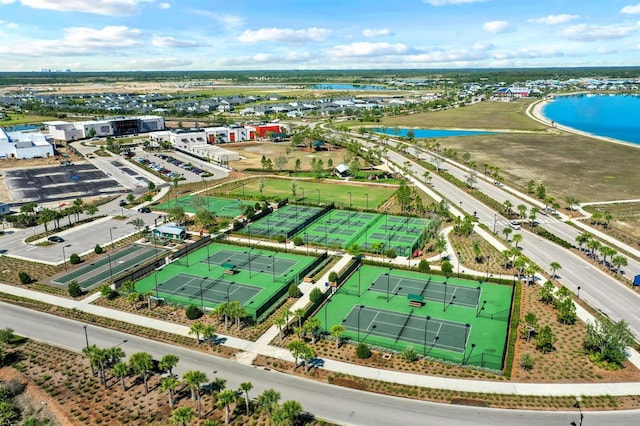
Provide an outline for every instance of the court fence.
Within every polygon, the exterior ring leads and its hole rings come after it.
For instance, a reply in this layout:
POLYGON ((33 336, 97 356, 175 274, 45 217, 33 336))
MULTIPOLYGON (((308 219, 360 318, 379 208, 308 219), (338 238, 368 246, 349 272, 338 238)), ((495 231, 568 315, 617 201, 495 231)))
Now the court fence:
POLYGON ((211 242, 211 235, 207 235, 202 237, 196 241, 190 244, 185 245, 185 246, 171 254, 171 259, 174 260, 179 258, 194 251, 203 246, 211 242))
POLYGON ((297 225, 286 233, 286 238, 288 239, 300 232, 304 229, 311 223, 335 208, 334 201, 322 207, 319 211, 318 211, 306 219, 301 223, 297 225))
POLYGON ((339 272, 336 282, 336 285, 339 286, 346 281, 361 264, 362 262, 362 256, 354 256, 347 266, 343 270, 339 272))
POLYGON ((126 270, 114 275, 113 281, 116 291, 125 281, 134 281, 150 274, 158 268, 166 264, 166 260, 163 253, 161 257, 154 257, 145 261, 138 267, 131 268, 131 270, 126 270))

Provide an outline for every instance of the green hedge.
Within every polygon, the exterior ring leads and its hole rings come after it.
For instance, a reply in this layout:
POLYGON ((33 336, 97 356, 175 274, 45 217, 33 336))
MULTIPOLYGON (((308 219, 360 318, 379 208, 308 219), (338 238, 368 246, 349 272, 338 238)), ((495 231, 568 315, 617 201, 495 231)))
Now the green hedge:
POLYGON ((540 227, 534 227, 533 229, 536 234, 563 247, 564 248, 569 249, 573 248, 573 245, 565 240, 559 237, 545 229, 540 227))
POLYGON ((518 336, 518 330, 520 314, 521 296, 521 284, 520 280, 516 280, 516 284, 514 290, 514 296, 511 317, 509 328, 509 335, 507 349, 505 357, 504 377, 510 378, 512 370, 515 351, 516 340, 518 336))

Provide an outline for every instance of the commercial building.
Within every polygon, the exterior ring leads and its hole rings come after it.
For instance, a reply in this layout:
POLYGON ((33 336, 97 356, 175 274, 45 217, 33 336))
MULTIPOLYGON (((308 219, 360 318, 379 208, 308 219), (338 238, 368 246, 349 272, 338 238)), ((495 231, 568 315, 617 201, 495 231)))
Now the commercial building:
POLYGON ((165 129, 165 122, 163 117, 157 116, 140 116, 142 117, 103 119, 105 120, 81 121, 77 122, 55 121, 45 122, 44 125, 48 126, 48 131, 55 141, 70 141, 95 137, 119 136, 134 135, 141 133, 148 133, 165 129))
POLYGON ((0 158, 15 158, 20 159, 45 158, 54 155, 54 149, 46 135, 38 132, 6 132, 0 128, 0 158))

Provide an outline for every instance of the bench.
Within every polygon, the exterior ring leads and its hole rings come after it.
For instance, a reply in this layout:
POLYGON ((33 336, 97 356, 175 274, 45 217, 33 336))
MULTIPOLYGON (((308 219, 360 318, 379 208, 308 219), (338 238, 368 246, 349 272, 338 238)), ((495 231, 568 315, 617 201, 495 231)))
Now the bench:
POLYGON ((224 272, 224 274, 233 275, 237 272, 235 269, 225 269, 224 272))
POLYGON ((424 297, 416 294, 411 294, 411 293, 407 295, 407 299, 409 300, 409 306, 416 307, 420 307, 424 306, 424 297))
POLYGON ((303 282, 308 283, 314 283, 314 282, 313 278, 309 277, 305 277, 303 280, 303 282))

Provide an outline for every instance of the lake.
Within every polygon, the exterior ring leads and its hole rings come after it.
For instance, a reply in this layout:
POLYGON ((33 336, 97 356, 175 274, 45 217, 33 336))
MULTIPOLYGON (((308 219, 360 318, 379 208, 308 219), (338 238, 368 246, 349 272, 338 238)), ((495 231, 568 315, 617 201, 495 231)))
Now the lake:
POLYGON ((548 120, 552 120, 561 125, 566 126, 585 132, 600 136, 612 138, 640 145, 640 124, 637 118, 640 116, 640 96, 634 95, 608 95, 580 94, 582 95, 559 96, 543 107, 542 113, 548 120))

